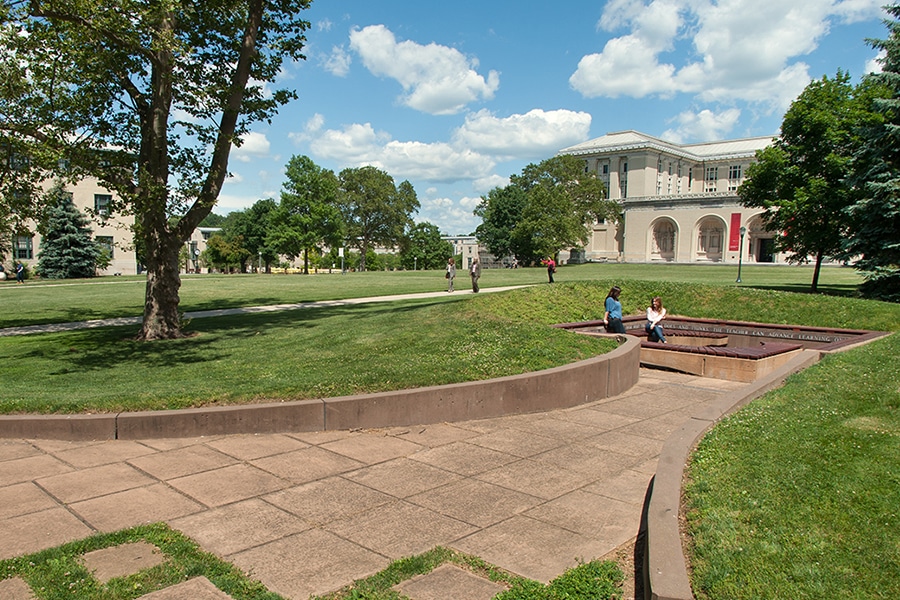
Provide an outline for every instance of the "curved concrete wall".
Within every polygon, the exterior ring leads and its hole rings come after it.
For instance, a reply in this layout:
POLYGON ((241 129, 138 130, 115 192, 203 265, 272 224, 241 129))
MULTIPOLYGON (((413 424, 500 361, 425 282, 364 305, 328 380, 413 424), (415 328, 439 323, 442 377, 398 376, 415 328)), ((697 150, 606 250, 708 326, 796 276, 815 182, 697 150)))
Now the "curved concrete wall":
POLYGON ((624 342, 610 353, 568 365, 537 372, 482 381, 344 397, 289 402, 164 411, 152 411, 94 415, 16 415, 0 417, 0 438, 47 438, 73 440, 106 439, 146 439, 246 433, 267 433, 370 428, 471 420, 565 408, 598 400, 627 391, 638 382, 640 362, 640 339, 623 335, 624 342))

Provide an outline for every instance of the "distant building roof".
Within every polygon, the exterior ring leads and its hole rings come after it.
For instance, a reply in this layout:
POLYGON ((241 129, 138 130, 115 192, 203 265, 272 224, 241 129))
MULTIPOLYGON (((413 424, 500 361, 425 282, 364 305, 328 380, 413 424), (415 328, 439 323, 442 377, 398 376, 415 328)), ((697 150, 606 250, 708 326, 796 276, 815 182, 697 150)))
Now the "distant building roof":
POLYGON ((767 136, 691 144, 676 144, 632 130, 609 133, 603 136, 560 150, 557 154, 576 155, 627 152, 638 150, 655 150, 697 161, 722 160, 755 156, 756 152, 772 144, 773 136, 767 136))

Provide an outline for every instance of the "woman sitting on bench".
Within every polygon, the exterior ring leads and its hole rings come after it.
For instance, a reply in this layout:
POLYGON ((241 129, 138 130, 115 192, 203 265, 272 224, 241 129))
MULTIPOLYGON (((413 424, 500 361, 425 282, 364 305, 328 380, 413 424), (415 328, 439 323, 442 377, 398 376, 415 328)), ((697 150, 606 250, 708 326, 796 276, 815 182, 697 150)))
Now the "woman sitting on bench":
POLYGON ((648 341, 655 342, 666 343, 663 329, 660 323, 666 316, 667 312, 662 304, 661 297, 657 296, 652 299, 651 304, 647 309, 647 322, 645 326, 645 330, 648 335, 648 341))

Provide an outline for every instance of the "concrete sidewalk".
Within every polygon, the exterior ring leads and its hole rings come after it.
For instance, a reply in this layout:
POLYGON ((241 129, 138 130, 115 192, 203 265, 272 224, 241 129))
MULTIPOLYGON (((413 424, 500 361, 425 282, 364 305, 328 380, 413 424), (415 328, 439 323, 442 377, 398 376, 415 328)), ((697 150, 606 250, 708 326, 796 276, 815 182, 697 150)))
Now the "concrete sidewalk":
MULTIPOLYGON (((636 536, 645 494, 664 440, 691 415, 729 391, 742 388, 745 384, 642 369, 639 383, 625 394, 571 409, 477 421, 376 430, 131 441, 71 442, 40 440, 0 440, 0 559, 26 554, 91 535, 162 520, 286 597, 299 600, 331 591, 386 568, 391 561, 443 545, 471 554, 514 573, 547 583, 582 560, 602 557, 636 536)), ((413 599, 438 598, 435 588, 447 589, 444 570, 403 590, 413 599)))

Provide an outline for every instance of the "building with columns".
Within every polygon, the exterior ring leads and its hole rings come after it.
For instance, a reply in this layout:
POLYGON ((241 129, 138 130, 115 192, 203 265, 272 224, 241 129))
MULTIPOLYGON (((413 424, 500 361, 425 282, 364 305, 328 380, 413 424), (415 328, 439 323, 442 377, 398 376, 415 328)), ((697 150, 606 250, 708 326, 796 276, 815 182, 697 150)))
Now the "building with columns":
POLYGON ((743 262, 754 263, 785 262, 785 257, 774 250, 775 233, 764 231, 761 209, 749 209, 741 205, 736 192, 757 152, 772 143, 773 137, 757 137, 696 144, 675 144, 633 130, 612 133, 560 150, 559 154, 579 156, 585 160, 585 169, 594 172, 605 183, 608 197, 622 202, 623 216, 619 223, 594 223, 590 240, 584 249, 583 260, 594 261, 705 263, 737 263, 743 251, 743 262))

